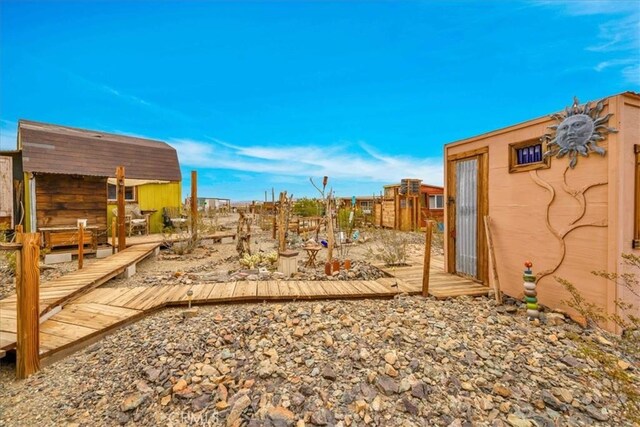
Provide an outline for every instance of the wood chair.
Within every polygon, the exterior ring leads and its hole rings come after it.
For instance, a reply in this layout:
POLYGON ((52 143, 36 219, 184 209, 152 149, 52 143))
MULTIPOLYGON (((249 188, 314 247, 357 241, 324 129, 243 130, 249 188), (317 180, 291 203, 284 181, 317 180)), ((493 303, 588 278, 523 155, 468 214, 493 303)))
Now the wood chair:
MULTIPOLYGON (((127 204, 125 207, 125 226, 127 229, 128 236, 131 236, 134 231, 140 232, 142 234, 149 235, 149 214, 143 214, 137 204, 127 204)), ((117 207, 112 210, 114 217, 118 218, 117 217, 117 211, 118 211, 117 207)))
POLYGON ((163 222, 165 227, 177 229, 182 229, 187 226, 187 215, 183 214, 180 207, 163 207, 163 222))

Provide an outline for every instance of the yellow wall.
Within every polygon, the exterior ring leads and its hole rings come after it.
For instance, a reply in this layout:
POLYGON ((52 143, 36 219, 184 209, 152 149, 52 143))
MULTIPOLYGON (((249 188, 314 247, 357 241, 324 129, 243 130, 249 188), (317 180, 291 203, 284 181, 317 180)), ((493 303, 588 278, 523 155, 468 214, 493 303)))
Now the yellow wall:
MULTIPOLYGON (((167 207, 177 207, 181 205, 181 182, 172 182, 165 184, 146 184, 137 187, 137 202, 142 210, 157 210, 150 216, 150 233, 158 233, 162 232, 163 225, 162 208, 167 207)), ((113 215, 112 211, 116 204, 111 203, 107 205, 108 227, 110 230, 113 215)))

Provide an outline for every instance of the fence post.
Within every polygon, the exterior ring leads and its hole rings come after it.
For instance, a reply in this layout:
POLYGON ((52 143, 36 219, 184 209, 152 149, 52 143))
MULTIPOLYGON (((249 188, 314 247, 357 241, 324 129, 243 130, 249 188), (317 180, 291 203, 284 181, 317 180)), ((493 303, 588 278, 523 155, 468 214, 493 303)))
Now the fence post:
POLYGON ((126 240, 125 217, 125 166, 118 166, 116 170, 117 190, 117 205, 118 227, 118 252, 123 252, 126 248, 126 240))
POLYGON ((193 170, 191 173, 191 196, 190 200, 191 222, 191 239, 193 244, 197 243, 198 235, 198 212, 197 189, 197 171, 193 170))
POLYGON ((425 246, 424 259, 423 272, 422 295, 423 297, 427 297, 429 288, 430 271, 431 249, 432 243, 433 221, 428 220, 426 226, 425 246))
POLYGON ((81 222, 78 227, 78 270, 81 270, 83 267, 84 244, 84 226, 81 222))
POLYGON ((16 268, 17 312, 17 370, 17 379, 23 379, 40 370, 39 343, 39 291, 40 273, 39 269, 40 233, 25 233, 17 236, 22 244, 20 252, 19 262, 16 268))

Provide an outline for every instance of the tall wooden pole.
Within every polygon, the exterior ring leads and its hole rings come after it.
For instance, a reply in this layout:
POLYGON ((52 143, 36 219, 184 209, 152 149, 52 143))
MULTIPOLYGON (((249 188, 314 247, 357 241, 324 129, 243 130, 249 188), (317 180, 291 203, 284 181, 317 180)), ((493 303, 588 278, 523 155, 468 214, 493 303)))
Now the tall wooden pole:
POLYGON ((287 228, 285 223, 286 221, 285 217, 286 213, 285 205, 287 200, 286 192, 281 192, 279 197, 278 218, 278 244, 279 252, 285 251, 286 247, 286 236, 287 228))
POLYGON ((125 218, 125 169, 123 165, 116 168, 117 192, 117 205, 118 227, 118 251, 120 252, 126 250, 126 241, 125 218))
POLYGON ((197 171, 193 170, 191 173, 191 198, 190 202, 191 216, 191 220, 192 242, 196 243, 198 232, 198 213, 197 190, 197 171))
POLYGON ((422 294, 423 298, 428 296, 430 273, 430 264, 431 256, 432 238, 433 226, 434 222, 429 220, 426 224, 425 250, 424 254, 423 273, 422 294))
POLYGON ((333 250, 335 243, 334 229, 332 207, 332 195, 330 191, 326 201, 326 205, 327 229, 327 262, 332 262, 333 258, 333 250))
POLYGON ((39 343, 39 290, 40 274, 39 267, 40 245, 40 233, 27 233, 18 235, 19 240, 22 244, 17 269, 16 281, 17 301, 17 352, 16 371, 18 379, 23 379, 40 370, 39 343))
POLYGON ((84 244, 84 224, 80 223, 78 227, 78 270, 82 269, 83 267, 84 244))

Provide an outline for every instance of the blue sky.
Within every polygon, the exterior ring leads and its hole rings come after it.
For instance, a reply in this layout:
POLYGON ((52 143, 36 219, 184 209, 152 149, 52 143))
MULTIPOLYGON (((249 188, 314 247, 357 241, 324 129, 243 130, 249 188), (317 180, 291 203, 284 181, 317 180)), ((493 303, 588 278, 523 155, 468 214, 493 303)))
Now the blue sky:
POLYGON ((184 195, 189 191, 189 170, 198 170, 200 195, 238 200, 264 199, 264 190, 287 190, 297 196, 316 196, 308 178, 328 175, 336 193, 346 196, 379 193, 383 185, 411 176, 437 185, 443 182, 442 146, 446 143, 554 112, 571 103, 574 94, 584 102, 628 90, 640 91, 640 1, 552 1, 272 2, 154 2, 150 1, 124 2, 0 1, 0 150, 15 148, 16 121, 21 118, 164 140, 177 148, 183 171, 184 195))

